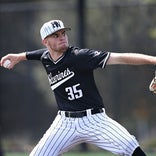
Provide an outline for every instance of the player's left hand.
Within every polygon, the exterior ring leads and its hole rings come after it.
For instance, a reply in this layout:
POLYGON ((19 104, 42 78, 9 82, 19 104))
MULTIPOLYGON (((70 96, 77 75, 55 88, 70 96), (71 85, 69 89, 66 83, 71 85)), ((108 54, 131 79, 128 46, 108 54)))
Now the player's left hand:
POLYGON ((152 80, 149 86, 149 90, 154 93, 156 94, 156 70, 155 72, 155 76, 152 80))

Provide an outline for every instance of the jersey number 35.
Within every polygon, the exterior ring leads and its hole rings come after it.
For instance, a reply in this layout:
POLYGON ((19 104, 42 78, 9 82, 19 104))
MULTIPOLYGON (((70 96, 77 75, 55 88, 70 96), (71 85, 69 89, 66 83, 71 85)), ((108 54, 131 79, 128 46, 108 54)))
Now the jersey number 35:
POLYGON ((81 85, 79 84, 75 84, 77 85, 72 85, 74 86, 70 87, 65 88, 65 92, 66 91, 68 95, 68 99, 70 100, 74 100, 82 97, 83 95, 83 93, 81 89, 79 89, 77 88, 81 85))

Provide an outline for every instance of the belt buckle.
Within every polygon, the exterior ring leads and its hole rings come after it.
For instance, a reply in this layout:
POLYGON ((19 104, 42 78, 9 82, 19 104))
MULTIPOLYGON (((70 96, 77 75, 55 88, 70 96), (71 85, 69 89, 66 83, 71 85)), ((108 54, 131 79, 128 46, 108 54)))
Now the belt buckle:
POLYGON ((70 112, 68 112, 68 117, 70 118, 72 113, 70 112))
POLYGON ((67 111, 65 113, 66 118, 67 117, 71 117, 71 112, 67 111))

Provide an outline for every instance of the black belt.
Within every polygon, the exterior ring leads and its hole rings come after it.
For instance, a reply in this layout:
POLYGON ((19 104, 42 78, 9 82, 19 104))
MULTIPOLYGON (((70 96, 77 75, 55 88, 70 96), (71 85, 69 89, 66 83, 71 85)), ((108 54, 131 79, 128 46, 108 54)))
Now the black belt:
MULTIPOLYGON (((83 110, 85 111, 65 111, 64 113, 66 118, 67 117, 76 118, 80 118, 86 116, 87 116, 87 110, 83 110)), ((104 112, 104 109, 102 108, 98 108, 100 109, 91 109, 90 112, 92 115, 95 114, 104 112)), ((59 113, 60 114, 62 114, 60 110, 59 113)))

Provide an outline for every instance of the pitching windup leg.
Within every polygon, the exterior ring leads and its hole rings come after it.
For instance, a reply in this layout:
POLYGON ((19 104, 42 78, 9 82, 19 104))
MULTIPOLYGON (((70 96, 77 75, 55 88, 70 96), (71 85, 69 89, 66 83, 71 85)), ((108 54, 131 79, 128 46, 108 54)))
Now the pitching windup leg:
POLYGON ((137 141, 134 136, 130 135, 128 131, 122 126, 118 123, 110 118, 104 113, 100 113, 98 114, 92 115, 82 119, 81 123, 79 119, 79 127, 78 131, 82 134, 87 138, 86 141, 91 144, 93 144, 99 147, 111 152, 115 154, 129 156, 131 156, 133 152, 139 145, 137 141))
POLYGON ((58 156, 60 155, 71 148, 74 143, 73 141, 75 137, 76 139, 75 132, 75 128, 74 123, 73 125, 74 120, 71 120, 67 118, 60 116, 62 115, 57 115, 57 116, 50 128, 47 131, 44 135, 43 137, 36 146, 30 154, 29 156, 58 156))
MULTIPOLYGON (((85 142, 96 145, 97 146, 101 148, 111 152, 115 154, 126 156, 132 156, 133 152, 140 146, 134 136, 129 133, 125 128, 115 121, 107 116, 104 111, 103 113, 98 113, 93 115, 89 113, 87 113, 88 115, 80 118, 76 118, 66 117, 65 116, 61 114, 60 116, 59 113, 51 126, 47 131, 43 137, 31 153, 30 156, 58 156, 71 149, 75 145, 80 143, 85 142)), ((137 149, 137 151, 135 153, 139 151, 137 149)))

